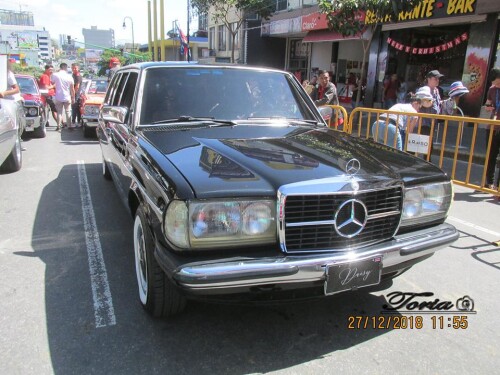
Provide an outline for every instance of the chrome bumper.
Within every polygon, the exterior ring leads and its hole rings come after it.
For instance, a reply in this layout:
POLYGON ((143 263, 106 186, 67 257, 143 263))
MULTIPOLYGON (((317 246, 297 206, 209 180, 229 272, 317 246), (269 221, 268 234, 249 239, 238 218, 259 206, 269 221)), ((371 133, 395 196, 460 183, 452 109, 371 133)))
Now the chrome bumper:
POLYGON ((98 123, 98 116, 94 116, 82 115, 82 119, 85 121, 87 126, 93 126, 97 127, 98 123))
POLYGON ((383 256, 383 264, 382 275, 390 266, 392 272, 401 263, 401 269, 405 268, 404 263, 433 253, 438 250, 447 246, 459 238, 459 233, 453 226, 445 223, 435 227, 398 236, 391 240, 355 251, 339 252, 328 254, 281 256, 262 258, 230 258, 209 262, 200 262, 184 264, 175 270, 172 276, 181 288, 193 292, 203 293, 203 291, 220 289, 219 293, 231 293, 231 289, 269 284, 299 283, 311 283, 317 281, 324 281, 326 265, 350 262, 365 259, 379 255, 383 256))

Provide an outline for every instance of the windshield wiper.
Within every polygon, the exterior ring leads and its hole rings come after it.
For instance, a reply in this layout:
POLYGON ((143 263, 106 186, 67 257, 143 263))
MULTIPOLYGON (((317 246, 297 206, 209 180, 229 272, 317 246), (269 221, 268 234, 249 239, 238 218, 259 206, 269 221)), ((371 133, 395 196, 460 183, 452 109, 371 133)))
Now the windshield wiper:
POLYGON ((224 120, 216 119, 213 117, 199 117, 185 116, 181 116, 177 118, 175 118, 156 121, 152 123, 153 125, 160 124, 176 123, 183 122, 208 122, 212 123, 209 127, 224 126, 224 125, 231 126, 236 125, 236 123, 230 120, 224 120))

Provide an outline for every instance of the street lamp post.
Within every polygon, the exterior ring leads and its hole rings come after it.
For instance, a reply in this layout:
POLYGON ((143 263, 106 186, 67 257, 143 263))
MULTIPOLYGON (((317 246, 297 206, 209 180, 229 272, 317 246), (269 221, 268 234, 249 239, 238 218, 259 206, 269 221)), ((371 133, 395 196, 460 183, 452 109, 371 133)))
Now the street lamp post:
MULTIPOLYGON (((132 33, 132 54, 136 53, 135 52, 135 48, 134 33, 133 19, 131 17, 127 16, 125 16, 123 20, 123 27, 125 30, 126 26, 125 20, 127 19, 130 20, 132 33)), ((133 55, 132 56, 133 61, 135 61, 135 59, 133 55)))

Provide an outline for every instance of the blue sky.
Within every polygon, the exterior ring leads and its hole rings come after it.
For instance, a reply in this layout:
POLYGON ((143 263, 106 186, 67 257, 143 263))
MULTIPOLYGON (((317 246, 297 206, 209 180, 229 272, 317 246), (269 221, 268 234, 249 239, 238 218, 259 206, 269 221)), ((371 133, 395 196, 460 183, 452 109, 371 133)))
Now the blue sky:
MULTIPOLYGON (((131 20, 126 20, 126 30, 122 27, 125 16, 132 17, 134 29, 134 39, 136 43, 147 43, 148 37, 148 10, 147 0, 37 0, 0 0, 0 9, 29 11, 33 13, 35 26, 42 27, 49 31, 53 39, 59 40, 59 34, 66 34, 83 41, 82 28, 89 28, 96 25, 98 29, 114 29, 116 43, 121 44, 132 41, 131 20)), ((165 33, 172 28, 173 21, 177 19, 182 30, 186 33, 187 21, 187 0, 164 0, 165 28, 165 33)), ((190 32, 197 30, 197 20, 190 19, 190 32)), ((161 1, 157 0, 158 13, 161 1)), ((160 32, 160 24, 158 20, 158 32, 160 32)), ((151 9, 153 9, 153 0, 151 0, 151 9)))

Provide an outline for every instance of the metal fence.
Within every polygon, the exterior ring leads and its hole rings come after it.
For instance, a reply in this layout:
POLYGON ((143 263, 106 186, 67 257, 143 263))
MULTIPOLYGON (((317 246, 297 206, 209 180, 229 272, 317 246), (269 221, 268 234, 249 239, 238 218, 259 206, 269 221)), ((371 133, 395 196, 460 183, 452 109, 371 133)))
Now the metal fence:
MULTIPOLYGON (((389 124, 394 123, 394 119, 406 118, 406 125, 409 126, 410 117, 416 117, 416 122, 411 132, 406 132, 402 143, 404 152, 409 152, 438 166, 449 175, 455 184, 500 196, 500 190, 498 186, 492 188, 486 185, 486 175, 489 162, 487 157, 490 153, 495 131, 500 132, 500 121, 481 118, 474 118, 470 117, 397 112, 380 109, 365 108, 357 107, 348 115, 344 107, 340 106, 330 106, 333 110, 331 117, 327 119, 329 126, 348 133, 354 136, 372 140, 377 139, 386 144, 391 139, 390 147, 396 147, 397 137, 390 137, 389 124), (385 122, 383 133, 378 133, 378 127, 374 127, 375 131, 371 128, 376 121, 385 122), (389 114, 393 115, 393 120, 389 120, 389 114)), ((499 166, 496 164, 494 181, 498 181, 499 166)), ((492 162, 498 164, 497 160, 492 162)))

